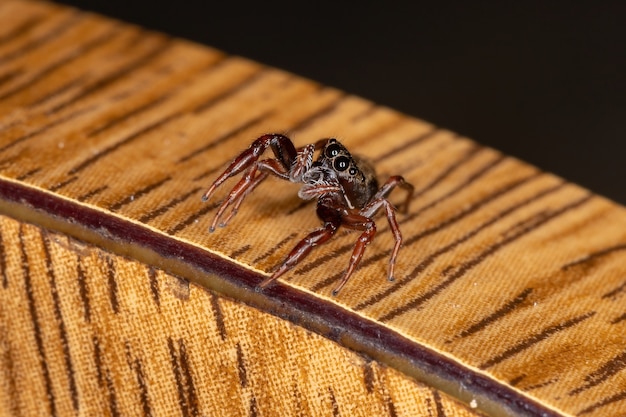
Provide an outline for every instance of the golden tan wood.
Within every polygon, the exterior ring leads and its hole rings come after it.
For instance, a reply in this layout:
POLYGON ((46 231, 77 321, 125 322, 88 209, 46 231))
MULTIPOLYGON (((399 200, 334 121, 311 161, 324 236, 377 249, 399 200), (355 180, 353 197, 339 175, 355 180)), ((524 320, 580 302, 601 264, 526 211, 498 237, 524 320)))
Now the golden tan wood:
MULTIPOLYGON (((337 346, 244 305, 248 303, 338 341, 345 347, 333 357, 363 352, 383 363, 356 361, 355 374, 375 376, 377 382, 390 373, 412 388, 397 388, 424 410, 439 413, 433 396, 444 399, 457 416, 475 412, 448 397, 470 403, 486 414, 616 416, 626 408, 625 338, 626 210, 575 185, 446 130, 296 76, 207 48, 54 4, 19 0, 0 2, 0 209, 7 216, 56 231, 46 232, 3 219, 2 296, 3 370, 17 384, 25 371, 39 375, 39 385, 23 397, 15 397, 16 385, 2 385, 3 404, 27 414, 31 408, 70 414, 92 407, 115 414, 110 397, 141 414, 145 394, 155 415, 182 402, 190 414, 192 403, 204 411, 215 405, 201 389, 209 384, 208 369, 232 372, 237 361, 211 365, 205 355, 190 360, 190 376, 178 372, 183 350, 193 346, 196 353, 206 329, 198 328, 212 303, 225 304, 271 326, 286 326, 285 335, 312 339, 332 350, 337 346), (392 240, 384 218, 378 218, 379 233, 367 250, 361 267, 336 298, 329 294, 348 261, 356 234, 340 234, 267 292, 254 292, 254 285, 282 260, 292 246, 319 223, 312 205, 301 205, 296 187, 271 178, 250 196, 227 228, 207 233, 216 206, 200 202, 200 195, 230 159, 262 133, 289 132, 298 146, 331 135, 375 162, 381 177, 400 173, 416 186, 417 192, 408 215, 399 217, 405 240, 393 284, 384 279, 392 240), (191 291, 200 301, 146 317, 161 342, 143 342, 141 327, 117 330, 116 322, 132 323, 138 306, 151 300, 149 268, 160 277, 178 275, 216 292, 191 291), (112 313, 98 310, 111 301, 106 292, 94 297, 90 320, 73 311, 81 288, 66 291, 49 287, 51 269, 58 280, 79 279, 101 292, 114 285, 121 301, 112 313), (77 277, 76 259, 66 266, 56 263, 55 253, 67 250, 67 256, 109 259, 124 266, 113 279, 95 269, 77 277), (78 364, 84 336, 92 353, 102 345, 111 367, 78 364), (145 372, 146 395, 140 386, 133 397, 121 398, 125 381, 145 372), (19 368, 11 365, 16 346, 22 348, 32 346, 19 368), (63 339, 59 324, 81 327, 80 337, 63 339), (167 378, 151 368, 158 361, 174 361, 167 378), (74 389, 69 378, 45 369, 66 369, 70 362, 75 369, 74 389), (439 360, 431 370, 420 357, 407 353, 409 348, 439 360), (382 332, 380 342, 357 330, 360 325, 382 332), (333 329, 331 311, 346 319, 346 328, 333 329), (144 288, 128 292, 122 283, 132 277, 144 288), (309 318, 309 310, 296 310, 319 302, 320 317, 309 318), (180 386, 185 377, 196 381, 193 395, 180 386), (21 315, 5 307, 22 296, 21 315), (169 321, 188 320, 185 330, 170 328, 169 321), (82 250, 57 232, 88 243, 82 250), (117 341, 95 345, 89 334, 117 341), (140 373, 134 361, 140 356, 148 362, 140 373), (30 339, 12 339, 24 328, 30 339)), ((236 391, 235 397, 248 399, 246 411, 267 414, 278 406, 257 381, 252 391, 236 391)), ((315 416, 323 406, 359 404, 357 388, 340 388, 354 391, 354 397, 326 391, 313 401, 310 391, 299 400, 318 402, 305 409, 315 416)), ((224 325, 243 340, 259 329, 237 329, 235 312, 224 325)), ((230 359, 252 354, 229 339, 230 359)), ((279 371, 277 364, 252 371, 257 376, 279 371)), ((295 371, 288 376, 301 388, 305 377, 295 371)), ((383 394, 372 408, 390 404, 383 394)), ((337 387, 340 372, 326 386, 337 387)), ((280 343, 262 345, 280 352, 280 343)), ((393 390, 382 383, 379 393, 393 390)), ((162 278, 158 288, 173 280, 162 278)))

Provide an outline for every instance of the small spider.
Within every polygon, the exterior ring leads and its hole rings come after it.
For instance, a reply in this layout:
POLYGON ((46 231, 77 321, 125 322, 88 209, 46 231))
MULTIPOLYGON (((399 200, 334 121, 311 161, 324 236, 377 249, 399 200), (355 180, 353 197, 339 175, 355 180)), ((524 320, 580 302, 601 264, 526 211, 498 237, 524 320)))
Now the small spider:
POLYGON ((328 241, 342 225, 350 229, 363 232, 355 244, 349 265, 337 287, 333 291, 333 295, 337 294, 350 278, 360 261, 366 247, 372 240, 376 232, 376 224, 372 218, 379 209, 384 208, 395 242, 390 258, 388 280, 393 281, 396 258, 402 242, 402 237, 395 215, 395 208, 386 198, 397 185, 408 192, 399 210, 406 213, 414 187, 399 176, 391 176, 379 190, 374 168, 366 161, 350 154, 346 148, 335 138, 324 139, 297 149, 289 138, 280 134, 266 134, 255 140, 251 146, 234 159, 227 169, 218 177, 202 197, 202 201, 207 201, 219 186, 229 178, 243 172, 243 176, 221 204, 209 230, 213 232, 216 226, 224 227, 236 213, 245 197, 271 174, 288 181, 303 184, 297 195, 304 200, 317 199, 317 215, 323 222, 323 226, 313 231, 297 244, 277 270, 260 284, 260 288, 264 288, 296 265, 309 254, 312 248, 328 241), (275 159, 258 160, 268 146, 272 149, 275 159), (232 207, 227 217, 219 222, 228 207, 232 207), (320 151, 318 158, 314 161, 315 151, 320 151))

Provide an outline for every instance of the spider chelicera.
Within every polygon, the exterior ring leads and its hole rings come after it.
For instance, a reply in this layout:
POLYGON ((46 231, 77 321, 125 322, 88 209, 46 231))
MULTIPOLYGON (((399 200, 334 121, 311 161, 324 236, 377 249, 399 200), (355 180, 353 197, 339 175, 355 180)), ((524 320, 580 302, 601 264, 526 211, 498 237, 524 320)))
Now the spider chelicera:
POLYGON ((285 180, 303 184, 297 195, 304 200, 317 199, 317 215, 323 222, 323 226, 311 232, 294 247, 282 264, 272 275, 260 283, 259 287, 264 288, 296 265, 310 253, 313 247, 323 244, 331 238, 341 226, 362 232, 355 244, 349 264, 339 284, 333 291, 333 295, 337 294, 352 275, 359 263, 366 247, 372 240, 376 232, 376 224, 372 218, 379 209, 383 208, 395 239, 395 244, 390 256, 388 279, 393 281, 395 263, 402 241, 402 237, 395 215, 396 209, 386 198, 396 186, 407 190, 406 198, 399 207, 400 211, 406 213, 414 188, 400 176, 392 176, 379 189, 374 168, 369 163, 355 155, 351 155, 345 147, 335 138, 327 138, 297 149, 289 138, 281 134, 266 134, 255 140, 251 146, 234 159, 228 167, 214 182, 202 197, 203 202, 209 200, 217 188, 229 178, 243 172, 242 177, 219 207, 209 231, 213 232, 216 226, 224 227, 236 213, 246 196, 271 174, 285 180), (272 149, 275 157, 271 159, 259 159, 268 147, 272 149), (230 206, 232 211, 223 219, 224 213, 230 206), (319 151, 318 157, 314 161, 314 154, 319 151))

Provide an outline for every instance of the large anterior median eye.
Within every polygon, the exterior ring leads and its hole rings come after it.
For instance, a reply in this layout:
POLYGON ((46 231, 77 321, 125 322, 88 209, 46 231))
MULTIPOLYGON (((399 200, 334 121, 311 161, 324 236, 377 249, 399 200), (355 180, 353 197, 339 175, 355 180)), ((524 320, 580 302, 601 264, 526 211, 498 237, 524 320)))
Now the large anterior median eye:
POLYGON ((331 144, 326 148, 326 152, 325 152, 327 157, 330 158, 336 157, 340 152, 341 151, 341 147, 339 145, 335 144, 331 144))
POLYGON ((344 156, 343 156, 336 158, 333 164, 334 169, 338 171, 344 171, 349 167, 350 163, 350 159, 344 156))

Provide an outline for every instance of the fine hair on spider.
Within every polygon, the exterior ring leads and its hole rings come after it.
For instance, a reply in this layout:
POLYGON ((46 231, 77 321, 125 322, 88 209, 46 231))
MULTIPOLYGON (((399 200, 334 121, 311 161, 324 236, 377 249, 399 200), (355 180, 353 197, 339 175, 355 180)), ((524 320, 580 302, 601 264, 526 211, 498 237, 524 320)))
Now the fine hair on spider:
POLYGON ((277 133, 264 135, 253 141, 250 147, 237 156, 201 197, 203 201, 209 200, 220 185, 233 176, 241 174, 241 178, 219 206, 209 230, 213 232, 217 226, 224 227, 235 215, 246 196, 270 175, 295 183, 302 184, 297 196, 305 200, 317 199, 316 213, 323 223, 322 227, 313 230, 293 248, 284 261, 271 275, 259 284, 259 288, 264 288, 302 261, 314 247, 326 242, 342 227, 362 232, 356 243, 347 268, 339 283, 332 292, 334 296, 342 289, 357 267, 366 248, 376 234, 376 225, 372 217, 383 208, 395 241, 389 260, 388 280, 393 281, 396 259, 402 243, 402 237, 396 218, 396 210, 406 213, 415 188, 401 176, 392 176, 379 187, 374 168, 370 163, 352 154, 335 138, 326 138, 297 149, 287 136, 277 133), (406 197, 396 209, 387 198, 396 187, 406 190, 406 197), (259 159, 269 147, 273 153, 273 158, 259 159), (313 159, 317 151, 318 157, 313 159), (225 214, 230 207, 230 213, 225 214))

